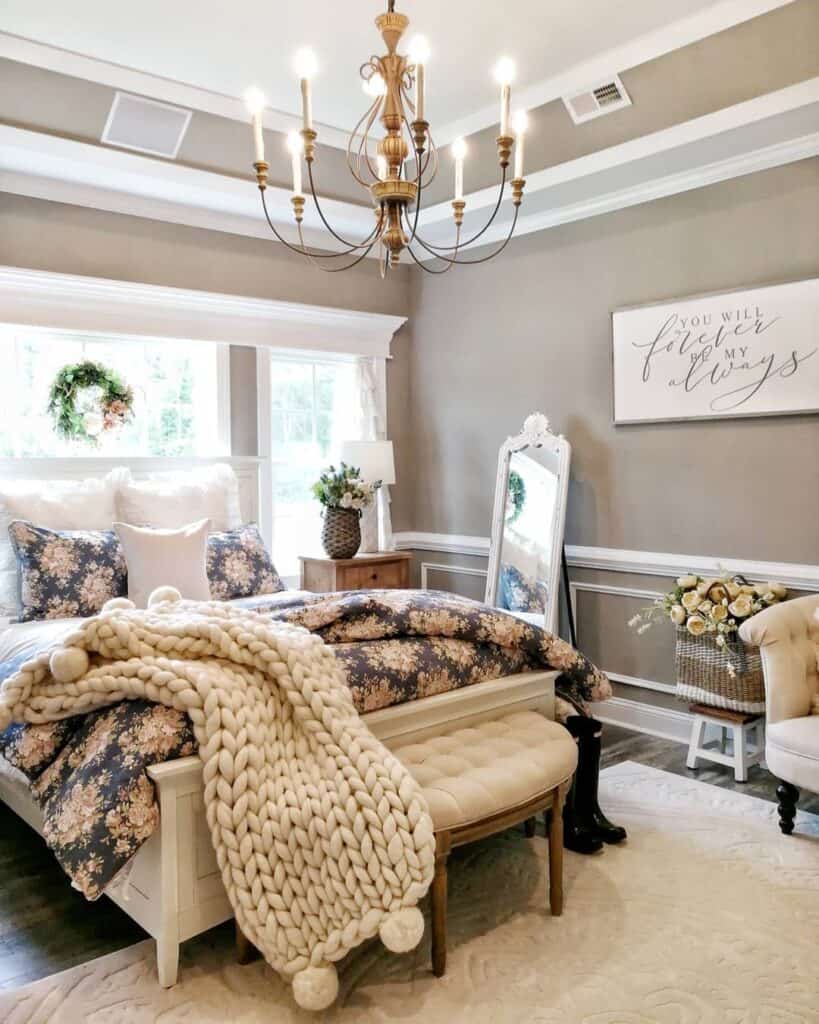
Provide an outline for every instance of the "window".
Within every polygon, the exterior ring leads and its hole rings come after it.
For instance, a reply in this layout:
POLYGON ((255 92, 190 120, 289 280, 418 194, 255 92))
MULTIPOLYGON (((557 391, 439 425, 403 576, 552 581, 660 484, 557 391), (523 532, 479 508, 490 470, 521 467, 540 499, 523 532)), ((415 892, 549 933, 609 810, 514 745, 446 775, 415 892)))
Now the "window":
POLYGON ((359 392, 357 368, 354 360, 328 357, 309 360, 272 354, 270 358, 270 443, 273 495, 273 557, 278 571, 284 576, 295 577, 299 570, 298 555, 316 552, 321 528, 320 507, 310 491, 322 469, 336 460, 339 442, 358 438, 360 429, 359 392))
POLYGON ((0 457, 123 456, 211 456, 229 452, 229 435, 224 425, 230 412, 221 398, 227 381, 229 348, 222 345, 171 340, 137 340, 125 338, 75 335, 54 331, 37 331, 0 325, 0 457), (47 410, 49 389, 58 371, 67 364, 86 360, 97 361, 118 372, 135 393, 133 421, 110 435, 103 434, 97 447, 58 438, 47 410))

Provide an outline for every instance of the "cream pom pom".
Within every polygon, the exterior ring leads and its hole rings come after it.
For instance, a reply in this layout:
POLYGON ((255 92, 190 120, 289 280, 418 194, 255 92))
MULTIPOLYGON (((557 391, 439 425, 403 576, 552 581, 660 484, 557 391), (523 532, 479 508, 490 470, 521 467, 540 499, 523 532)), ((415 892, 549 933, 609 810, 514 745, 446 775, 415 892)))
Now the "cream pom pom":
POLYGON ((71 683, 81 678, 88 671, 90 662, 86 650, 74 647, 63 647, 53 651, 49 660, 49 667, 52 675, 58 683, 71 683))
POLYGON ((181 600, 182 596, 179 590, 174 587, 165 585, 159 587, 152 591, 148 599, 147 606, 151 607, 164 602, 177 602, 181 600))
POLYGON ((404 953, 414 949, 419 943, 424 933, 424 920, 423 915, 417 907, 407 907, 389 914, 381 924, 379 930, 380 938, 387 949, 396 953, 404 953))
POLYGON ((293 980, 293 995, 296 1002, 299 1006, 307 1010, 318 1011, 325 1009, 331 1005, 338 995, 338 976, 334 966, 330 964, 322 967, 309 967, 295 974, 293 980))
POLYGON ((101 609, 101 613, 107 613, 119 610, 128 610, 136 608, 135 603, 127 598, 120 597, 110 599, 104 603, 101 609))

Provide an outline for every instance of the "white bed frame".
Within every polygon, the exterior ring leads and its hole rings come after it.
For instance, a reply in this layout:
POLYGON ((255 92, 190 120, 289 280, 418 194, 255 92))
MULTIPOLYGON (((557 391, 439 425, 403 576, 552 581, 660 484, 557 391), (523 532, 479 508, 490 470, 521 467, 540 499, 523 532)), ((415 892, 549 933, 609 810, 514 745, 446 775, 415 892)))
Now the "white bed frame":
MULTIPOLYGON (((220 877, 205 818, 200 758, 186 757, 147 768, 148 774, 155 784, 160 811, 160 828, 135 854, 127 881, 109 886, 105 894, 156 940, 159 982, 164 987, 172 987, 177 980, 180 943, 234 916, 220 877)), ((369 728, 388 746, 397 739, 423 738, 456 724, 465 726, 505 713, 534 708, 553 720, 555 671, 525 673, 488 681, 364 715, 369 728)), ((79 479, 104 475, 116 466, 128 466, 135 478, 157 471, 167 472, 220 462, 231 464, 239 480, 240 502, 244 519, 260 522, 260 459, 255 457, 229 457, 206 459, 111 459, 107 458, 0 460, 0 476, 14 476, 21 479, 79 479)), ((0 759, 0 798, 42 836, 43 819, 23 776, 0 759)))

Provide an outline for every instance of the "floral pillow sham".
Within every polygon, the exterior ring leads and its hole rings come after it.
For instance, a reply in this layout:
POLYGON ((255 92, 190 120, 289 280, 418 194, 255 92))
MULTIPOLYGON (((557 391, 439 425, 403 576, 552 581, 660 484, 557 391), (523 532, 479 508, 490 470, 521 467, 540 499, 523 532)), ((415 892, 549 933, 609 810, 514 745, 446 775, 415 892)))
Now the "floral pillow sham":
POLYGON ((96 614, 108 599, 127 595, 127 566, 118 540, 114 531, 55 531, 16 519, 8 527, 9 537, 16 556, 18 571, 18 621, 26 621, 90 616, 96 614))
MULTIPOLYGON (((9 524, 8 533, 17 560, 18 594, 18 622, 96 615, 109 598, 124 596, 128 593, 127 563, 115 531, 54 531, 19 519, 9 524)), ((232 530, 210 534, 207 541, 207 573, 211 597, 218 601, 275 593, 286 589, 275 568, 256 524, 250 523, 232 530)))
POLYGON ((250 523, 232 530, 213 533, 208 537, 206 566, 211 595, 215 600, 229 600, 279 592, 286 589, 276 570, 256 524, 250 523))

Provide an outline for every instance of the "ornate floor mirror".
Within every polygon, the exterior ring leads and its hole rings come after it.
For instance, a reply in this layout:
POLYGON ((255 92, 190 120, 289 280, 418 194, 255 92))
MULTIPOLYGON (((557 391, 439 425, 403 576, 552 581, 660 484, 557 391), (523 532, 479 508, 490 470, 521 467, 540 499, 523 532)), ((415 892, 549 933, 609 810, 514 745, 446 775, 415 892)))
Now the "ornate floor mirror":
POLYGON ((494 505, 486 595, 486 603, 509 611, 554 633, 558 632, 559 610, 559 588, 568 490, 571 447, 564 437, 551 433, 547 417, 539 412, 526 417, 521 433, 510 438, 500 447, 494 505))

